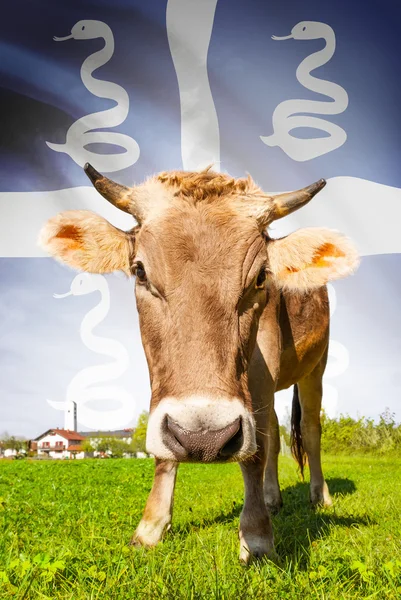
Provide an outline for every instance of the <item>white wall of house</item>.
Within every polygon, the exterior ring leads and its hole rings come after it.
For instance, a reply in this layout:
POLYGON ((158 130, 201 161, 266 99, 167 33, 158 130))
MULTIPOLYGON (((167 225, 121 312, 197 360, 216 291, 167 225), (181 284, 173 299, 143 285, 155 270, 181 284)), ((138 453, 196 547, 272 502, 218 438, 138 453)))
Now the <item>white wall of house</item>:
POLYGON ((7 458, 14 456, 16 456, 18 454, 17 450, 8 448, 4 450, 4 457, 7 458))
POLYGON ((60 459, 64 458, 64 451, 62 452, 58 451, 48 451, 50 452, 40 451, 38 448, 38 454, 43 455, 47 455, 51 458, 56 459, 60 459))
MULTIPOLYGON (((132 437, 126 437, 122 438, 114 436, 105 432, 105 433, 104 437, 112 437, 116 439, 120 440, 129 444, 132 442, 132 437)), ((102 437, 103 438, 97 437, 99 438, 93 437, 89 437, 89 435, 87 439, 88 439, 93 447, 96 447, 98 443, 100 443, 104 438, 102 437)))
MULTIPOLYGON (((61 459, 72 459, 76 458, 77 459, 81 459, 85 458, 85 453, 83 452, 78 452, 73 453, 67 450, 60 451, 56 451, 50 450, 49 452, 41 451, 41 456, 49 454, 48 455, 50 458, 58 460, 61 459)), ((38 453, 39 455, 39 451, 38 449, 38 453)))
POLYGON ((55 433, 53 436, 49 433, 37 442, 38 452, 39 453, 43 454, 43 449, 48 447, 52 450, 56 447, 56 443, 62 444, 61 448, 62 446, 68 447, 68 440, 63 437, 59 434, 55 433), (46 445, 49 444, 49 446, 46 445))

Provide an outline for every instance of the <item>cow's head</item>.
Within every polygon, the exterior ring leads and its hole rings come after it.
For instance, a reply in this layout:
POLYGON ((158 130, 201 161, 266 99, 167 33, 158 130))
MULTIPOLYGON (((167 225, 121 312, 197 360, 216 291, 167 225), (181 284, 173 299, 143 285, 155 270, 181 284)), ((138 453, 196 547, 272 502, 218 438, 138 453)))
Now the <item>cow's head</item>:
POLYGON ((49 220, 41 232, 40 243, 52 255, 74 268, 93 273, 108 273, 119 270, 136 275, 136 297, 143 343, 149 367, 152 394, 146 448, 158 458, 182 461, 244 460, 256 451, 255 426, 248 384, 248 366, 254 347, 260 317, 274 290, 285 288, 300 292, 322 286, 329 280, 348 275, 356 267, 357 255, 351 243, 338 233, 323 229, 304 229, 278 240, 270 239, 265 231, 269 224, 306 204, 326 183, 322 180, 300 191, 274 196, 263 193, 251 179, 234 179, 207 169, 201 172, 165 172, 131 189, 114 183, 86 164, 85 170, 95 187, 108 201, 137 218, 138 226, 127 232, 117 229, 101 217, 88 211, 66 211, 49 220))

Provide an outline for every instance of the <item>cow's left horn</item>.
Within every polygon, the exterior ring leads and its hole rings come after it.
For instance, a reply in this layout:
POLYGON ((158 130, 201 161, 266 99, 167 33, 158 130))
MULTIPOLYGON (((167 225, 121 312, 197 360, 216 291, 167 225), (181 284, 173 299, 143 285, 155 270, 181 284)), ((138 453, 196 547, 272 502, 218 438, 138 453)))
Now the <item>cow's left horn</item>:
POLYGON ((286 216, 305 205, 326 185, 326 181, 323 179, 320 180, 302 189, 292 192, 276 195, 278 196, 273 196, 273 206, 269 218, 272 220, 276 220, 286 216))
POLYGON ((84 171, 96 189, 105 199, 118 208, 128 213, 132 214, 131 210, 132 198, 132 189, 117 183, 100 174, 93 166, 88 163, 86 163, 84 167, 84 171))

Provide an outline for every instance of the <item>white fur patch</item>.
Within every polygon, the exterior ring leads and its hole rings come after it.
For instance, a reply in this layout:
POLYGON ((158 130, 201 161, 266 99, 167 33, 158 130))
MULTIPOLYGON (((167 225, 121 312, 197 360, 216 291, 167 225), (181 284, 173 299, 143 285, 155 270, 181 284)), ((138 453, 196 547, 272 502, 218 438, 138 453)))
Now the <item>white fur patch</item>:
POLYGON ((152 547, 158 544, 161 540, 165 531, 168 529, 170 522, 170 517, 163 519, 159 519, 153 522, 149 522, 142 520, 139 524, 135 532, 134 537, 134 543, 137 545, 142 545, 148 547, 152 547))
POLYGON ((146 446, 148 452, 161 459, 176 460, 175 456, 162 440, 162 425, 167 414, 183 428, 190 431, 198 431, 202 429, 213 430, 219 430, 233 423, 240 416, 242 421, 243 441, 243 447, 233 456, 232 460, 240 461, 254 454, 256 450, 255 425, 252 413, 245 408, 242 402, 238 399, 215 398, 198 396, 191 396, 184 400, 179 400, 170 397, 162 400, 150 416, 147 429, 146 446))

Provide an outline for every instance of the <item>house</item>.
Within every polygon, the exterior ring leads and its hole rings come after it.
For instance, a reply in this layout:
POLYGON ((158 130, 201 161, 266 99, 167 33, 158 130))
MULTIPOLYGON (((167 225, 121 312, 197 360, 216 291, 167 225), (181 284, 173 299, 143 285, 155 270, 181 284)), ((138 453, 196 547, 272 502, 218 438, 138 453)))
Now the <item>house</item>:
POLYGON ((80 432, 80 435, 88 439, 95 444, 103 438, 108 437, 115 438, 130 444, 132 440, 134 429, 132 428, 125 428, 125 429, 109 431, 94 431, 80 432))
POLYGON ((0 440, 0 458, 18 458, 26 455, 25 440, 21 440, 20 438, 16 438, 12 436, 12 437, 4 440, 0 440))
MULTIPOLYGON (((91 456, 98 457, 102 457, 112 454, 110 450, 105 452, 97 450, 98 446, 104 438, 111 438, 130 444, 132 441, 133 435, 135 430, 132 428, 125 428, 125 429, 109 431, 101 430, 103 431, 96 431, 80 432, 80 435, 84 436, 90 443, 95 449, 91 456)), ((122 455, 127 458, 132 456, 132 454, 126 452, 122 455)))
POLYGON ((48 430, 30 442, 30 451, 37 451, 37 455, 43 457, 47 457, 56 459, 75 458, 79 459, 84 458, 85 454, 82 448, 82 443, 86 438, 76 431, 55 428, 48 430))
POLYGON ((18 451, 15 449, 10 448, 6 448, 3 453, 4 458, 8 458, 15 457, 18 455, 18 451))
MULTIPOLYGON (((102 440, 112 438, 130 444, 132 441, 135 429, 131 428, 109 431, 95 431, 79 432, 68 429, 53 428, 48 430, 36 438, 29 442, 30 455, 36 454, 38 457, 58 459, 73 458, 81 459, 88 457, 105 457, 112 456, 112 450, 97 449, 102 440), (86 445, 84 441, 88 441, 95 450, 89 452, 84 449, 86 445)), ((123 457, 129 458, 136 455, 138 457, 147 457, 147 453, 132 453, 129 451, 123 451, 123 457)))

